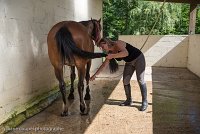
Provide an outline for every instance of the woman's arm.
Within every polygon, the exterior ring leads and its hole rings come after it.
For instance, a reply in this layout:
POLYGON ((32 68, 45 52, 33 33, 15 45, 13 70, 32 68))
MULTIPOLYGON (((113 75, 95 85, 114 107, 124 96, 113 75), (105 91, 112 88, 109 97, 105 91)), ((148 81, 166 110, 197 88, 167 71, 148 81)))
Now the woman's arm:
POLYGON ((98 75, 107 65, 108 67, 109 61, 109 59, 106 59, 96 72, 90 79, 91 81, 95 80, 97 74, 98 75))

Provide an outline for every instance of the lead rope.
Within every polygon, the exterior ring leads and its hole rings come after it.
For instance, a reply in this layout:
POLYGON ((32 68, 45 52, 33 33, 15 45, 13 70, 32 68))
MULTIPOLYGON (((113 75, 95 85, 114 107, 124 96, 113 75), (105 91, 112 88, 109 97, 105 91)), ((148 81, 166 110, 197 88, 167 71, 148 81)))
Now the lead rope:
MULTIPOLYGON (((160 8, 161 12, 159 12, 159 13, 154 24, 149 33, 145 41, 140 49, 141 51, 143 48, 146 44, 153 30, 157 23, 160 16, 163 11, 163 8, 167 0, 164 0, 163 3, 160 8)), ((95 77, 98 78, 115 78, 120 77, 123 73, 122 71, 122 73, 114 77, 108 77, 110 76, 104 77, 95 77)))
POLYGON ((153 30, 157 23, 160 16, 163 11, 163 8, 167 0, 164 0, 162 6, 160 8, 161 13, 160 11, 159 13, 154 24, 149 33, 146 40, 145 41, 140 49, 141 50, 142 50, 149 38, 153 30))

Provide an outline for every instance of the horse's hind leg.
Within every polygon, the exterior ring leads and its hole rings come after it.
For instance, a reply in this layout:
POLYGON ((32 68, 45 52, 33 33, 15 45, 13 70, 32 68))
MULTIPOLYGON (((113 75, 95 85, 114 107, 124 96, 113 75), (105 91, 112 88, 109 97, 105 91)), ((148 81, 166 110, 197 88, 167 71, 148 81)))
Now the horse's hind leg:
POLYGON ((91 60, 87 63, 86 74, 86 78, 85 76, 87 86, 86 84, 86 93, 84 99, 86 100, 90 100, 91 96, 90 98, 90 90, 89 86, 90 72, 91 64, 91 60))
POLYGON ((84 84, 85 70, 85 66, 81 66, 83 67, 78 67, 77 66, 79 79, 78 84, 78 91, 80 99, 80 108, 81 114, 84 114, 85 108, 86 106, 83 98, 84 84))
POLYGON ((65 87, 66 87, 63 77, 63 68, 62 67, 58 68, 55 68, 55 73, 57 80, 58 78, 60 91, 61 92, 63 101, 63 113, 62 111, 61 116, 67 116, 68 114, 68 108, 66 102, 66 91, 65 87))
POLYGON ((71 75, 70 73, 71 84, 70 93, 68 97, 68 100, 73 100, 74 98, 74 81, 76 77, 75 70, 75 66, 71 66, 71 75))

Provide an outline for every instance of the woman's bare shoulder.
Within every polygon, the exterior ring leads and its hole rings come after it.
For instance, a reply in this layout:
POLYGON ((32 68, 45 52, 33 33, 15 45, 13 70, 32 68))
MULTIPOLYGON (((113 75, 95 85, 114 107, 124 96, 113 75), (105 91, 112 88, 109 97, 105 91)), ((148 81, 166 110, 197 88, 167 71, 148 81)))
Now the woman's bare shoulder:
POLYGON ((116 42, 120 44, 125 44, 127 43, 121 40, 117 40, 116 42))
POLYGON ((126 42, 119 40, 117 40, 116 43, 118 47, 126 47, 126 42))

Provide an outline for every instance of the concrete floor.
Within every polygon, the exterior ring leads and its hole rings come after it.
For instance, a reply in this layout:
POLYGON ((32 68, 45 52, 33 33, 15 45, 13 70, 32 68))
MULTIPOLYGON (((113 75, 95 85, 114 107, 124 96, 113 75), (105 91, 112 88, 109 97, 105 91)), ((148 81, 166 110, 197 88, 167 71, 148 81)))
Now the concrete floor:
POLYGON ((79 112, 79 99, 77 89, 75 92, 75 100, 71 104, 69 108, 69 117, 60 117, 62 102, 60 97, 49 107, 40 113, 29 119, 19 126, 18 128, 25 129, 43 129, 41 130, 26 130, 22 131, 16 130, 9 133, 11 134, 19 134, 23 133, 30 134, 40 133, 43 134, 48 133, 71 134, 138 134, 200 134, 200 79, 186 69, 178 68, 147 68, 145 77, 147 81, 149 107, 145 112, 141 112, 138 110, 141 104, 141 96, 139 88, 134 75, 131 82, 132 88, 132 95, 134 103, 132 106, 126 107, 121 107, 117 105, 125 99, 122 81, 120 80, 123 67, 121 67, 117 74, 110 75, 107 70, 101 75, 101 77, 90 83, 92 100, 85 103, 89 106, 89 115, 81 116, 79 112), (113 78, 105 78, 109 76, 113 78))

